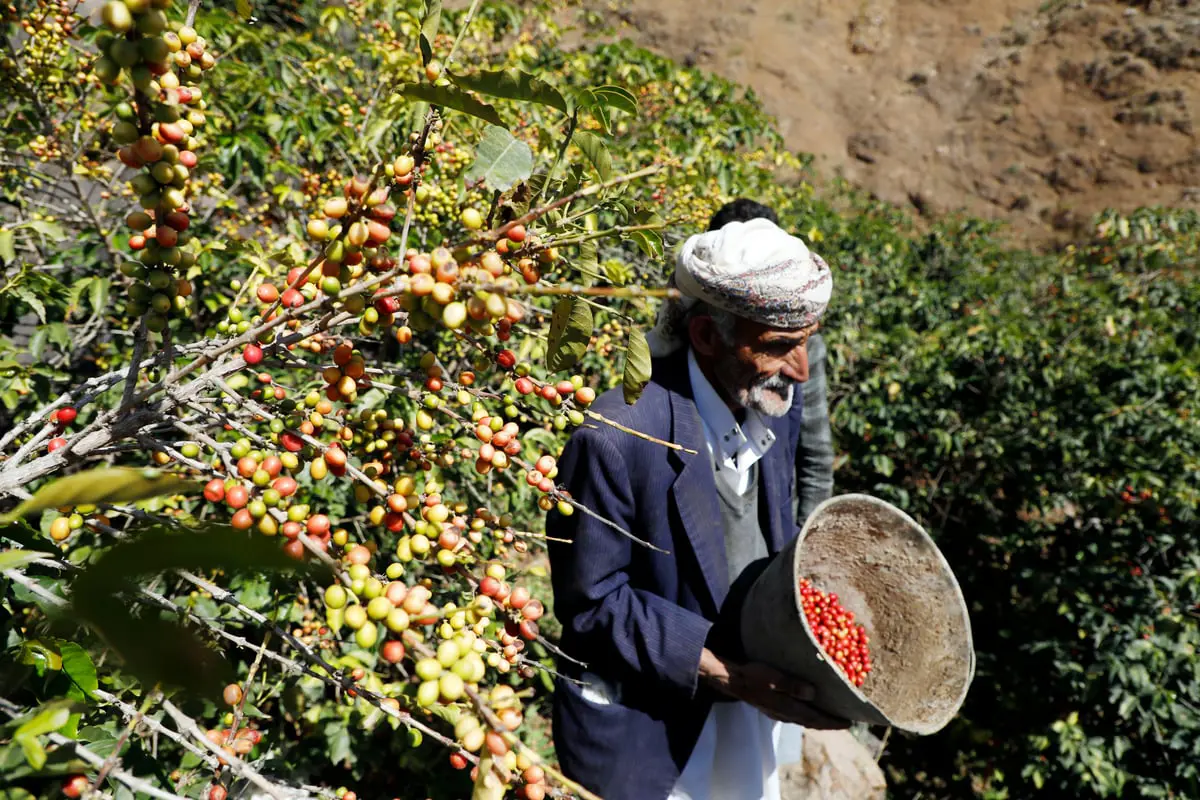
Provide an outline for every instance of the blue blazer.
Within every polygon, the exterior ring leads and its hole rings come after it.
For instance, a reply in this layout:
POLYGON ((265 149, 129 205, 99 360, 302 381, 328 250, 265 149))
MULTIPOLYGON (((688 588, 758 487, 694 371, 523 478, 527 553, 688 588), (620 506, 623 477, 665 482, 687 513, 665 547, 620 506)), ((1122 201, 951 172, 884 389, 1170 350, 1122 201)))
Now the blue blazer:
MULTIPOLYGON (((561 457, 557 480, 579 503, 667 553, 657 552, 630 540, 598 519, 578 511, 568 517, 552 511, 547 520, 547 533, 572 544, 549 543, 556 618, 563 624, 561 672, 574 678, 585 669, 621 687, 621 702, 604 706, 584 699, 576 682, 558 679, 554 696, 553 737, 564 773, 607 800, 660 800, 668 796, 696 743, 715 696, 698 683, 698 664, 704 646, 722 653, 724 623, 714 628, 730 591, 717 493, 700 418, 693 397, 685 357, 655 360, 652 380, 635 406, 625 405, 620 388, 601 395, 592 406, 597 413, 632 429, 695 451, 695 455, 664 447, 592 420, 574 432, 561 457)), ((778 438, 760 463, 760 507, 769 553, 776 554, 798 531, 792 511, 795 453, 804 403, 796 401, 789 416, 767 421, 778 438)))

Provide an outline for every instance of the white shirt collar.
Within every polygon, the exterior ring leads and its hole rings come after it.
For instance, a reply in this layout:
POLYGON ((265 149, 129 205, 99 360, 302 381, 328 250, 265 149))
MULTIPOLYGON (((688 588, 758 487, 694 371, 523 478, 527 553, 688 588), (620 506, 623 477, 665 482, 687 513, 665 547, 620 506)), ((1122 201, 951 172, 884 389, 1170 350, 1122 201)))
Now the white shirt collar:
POLYGON ((745 425, 739 425, 732 412, 701 371, 693 350, 688 348, 688 365, 694 400, 704 426, 709 448, 715 463, 722 470, 732 470, 740 477, 748 477, 750 468, 765 455, 775 441, 775 435, 758 412, 747 408, 745 425))

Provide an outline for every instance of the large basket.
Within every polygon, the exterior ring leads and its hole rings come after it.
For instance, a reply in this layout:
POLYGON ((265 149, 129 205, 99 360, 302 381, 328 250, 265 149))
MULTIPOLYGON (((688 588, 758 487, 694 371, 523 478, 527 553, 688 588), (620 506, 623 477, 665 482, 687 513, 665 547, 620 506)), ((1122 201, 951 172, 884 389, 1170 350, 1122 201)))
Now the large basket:
POLYGON ((911 517, 883 500, 860 494, 847 494, 825 501, 813 512, 801 532, 752 585, 741 612, 741 636, 747 657, 809 681, 816 687, 816 707, 850 721, 889 725, 918 734, 932 734, 943 728, 959 711, 974 675, 975 661, 969 618, 962 593, 950 567, 927 533, 911 517), (799 578, 806 577, 819 589, 837 594, 840 601, 868 631, 873 668, 861 690, 855 688, 822 653, 800 609, 799 578))

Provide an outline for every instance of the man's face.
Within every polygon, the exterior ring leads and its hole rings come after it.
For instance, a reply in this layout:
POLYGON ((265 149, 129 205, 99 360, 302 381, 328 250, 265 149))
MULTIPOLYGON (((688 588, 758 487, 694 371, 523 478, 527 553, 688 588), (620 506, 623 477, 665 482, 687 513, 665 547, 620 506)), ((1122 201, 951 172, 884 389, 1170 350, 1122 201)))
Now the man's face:
POLYGON ((713 372, 725 393, 740 406, 773 417, 785 416, 792 405, 795 384, 806 382, 809 376, 807 340, 817 329, 817 324, 801 330, 783 330, 739 319, 732 345, 727 345, 722 341, 717 341, 717 352, 712 353, 713 372))

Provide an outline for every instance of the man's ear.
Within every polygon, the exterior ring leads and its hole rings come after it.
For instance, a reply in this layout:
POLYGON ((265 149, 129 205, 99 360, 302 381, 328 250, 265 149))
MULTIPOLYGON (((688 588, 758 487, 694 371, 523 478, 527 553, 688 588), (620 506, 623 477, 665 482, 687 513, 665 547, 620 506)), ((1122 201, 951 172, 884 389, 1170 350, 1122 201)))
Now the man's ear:
POLYGON ((700 315, 690 318, 688 332, 692 348, 698 355, 711 357, 719 354, 720 344, 720 337, 713 319, 707 316, 700 315))

